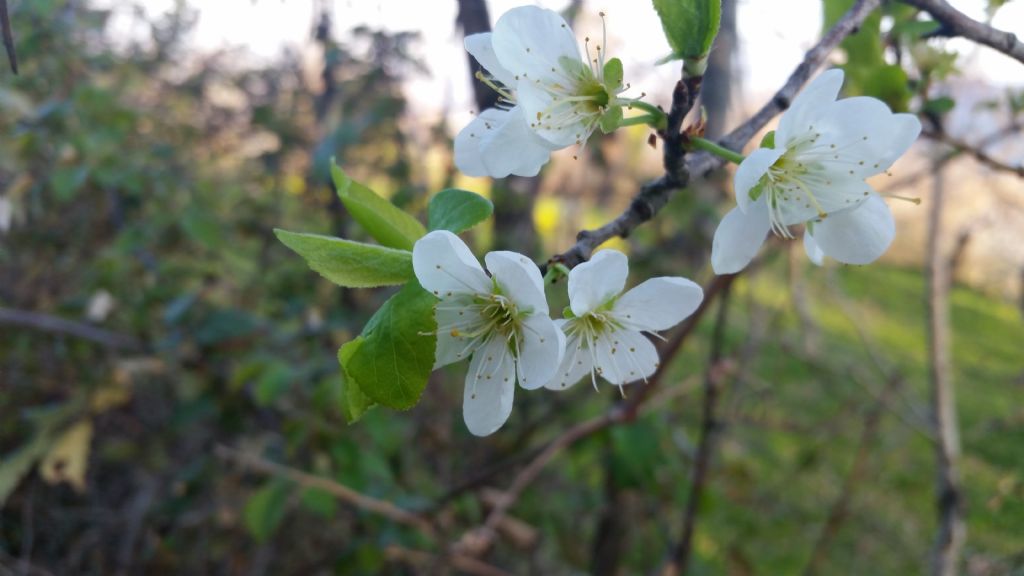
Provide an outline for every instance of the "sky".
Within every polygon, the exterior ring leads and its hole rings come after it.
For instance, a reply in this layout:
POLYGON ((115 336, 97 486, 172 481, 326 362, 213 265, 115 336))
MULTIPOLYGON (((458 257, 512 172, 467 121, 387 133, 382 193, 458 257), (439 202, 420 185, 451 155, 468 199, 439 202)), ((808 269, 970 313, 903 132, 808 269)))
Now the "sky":
MULTIPOLYGON (((420 55, 430 69, 430 75, 412 79, 406 87, 414 112, 433 116, 443 108, 451 110, 457 125, 464 121, 473 107, 461 34, 455 24, 457 5, 456 0, 184 0, 198 11, 198 22, 190 40, 197 52, 234 48, 254 61, 272 59, 284 49, 308 47, 316 9, 325 5, 332 11, 336 35, 343 41, 348 30, 360 24, 392 31, 420 31, 420 55)), ((758 102, 778 88, 819 35, 821 24, 821 0, 739 0, 738 17, 740 79, 744 93, 758 102)), ((654 103, 667 104, 668 90, 678 74, 675 65, 654 66, 655 61, 670 52, 650 2, 631 0, 584 0, 582 12, 576 24, 577 37, 600 37, 599 11, 606 12, 609 43, 608 54, 623 59, 626 79, 639 91, 647 91, 654 103)), ((967 76, 991 83, 1024 85, 1019 63, 990 49, 978 49, 965 41, 953 40, 953 45, 967 54, 965 69, 967 76)), ((1024 37, 1024 1, 1009 2, 997 15, 993 24, 1024 37)), ((974 18, 984 18, 985 0, 952 0, 952 4, 974 18)), ((506 10, 528 2, 521 0, 488 0, 492 22, 506 10)), ((141 0, 152 16, 172 8, 175 0, 141 0)), ((544 0, 531 3, 560 11, 568 4, 566 0, 544 0)), ((101 0, 106 6, 120 7, 129 4, 118 0, 101 0)))

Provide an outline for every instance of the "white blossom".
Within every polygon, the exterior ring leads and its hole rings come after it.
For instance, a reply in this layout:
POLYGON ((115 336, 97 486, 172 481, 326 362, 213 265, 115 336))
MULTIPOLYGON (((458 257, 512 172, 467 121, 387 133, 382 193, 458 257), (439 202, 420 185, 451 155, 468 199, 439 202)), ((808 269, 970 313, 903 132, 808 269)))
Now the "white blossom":
POLYGON ((712 265, 717 274, 735 273, 744 268, 758 252, 769 231, 787 238, 792 237, 789 227, 795 224, 806 224, 804 243, 810 259, 819 265, 825 255, 847 264, 866 264, 874 261, 887 250, 895 235, 895 223, 887 205, 864 179, 886 171, 915 141, 921 130, 920 121, 911 114, 895 114, 881 101, 866 96, 836 100, 843 81, 843 71, 836 69, 825 72, 808 85, 782 117, 774 136, 774 147, 757 149, 742 162, 736 172, 734 186, 738 205, 725 216, 715 234, 712 251, 712 265))
POLYGON ((582 59, 573 33, 563 18, 555 12, 533 6, 524 6, 507 11, 497 22, 493 32, 470 35, 465 40, 465 48, 490 75, 479 77, 499 92, 499 107, 485 110, 457 135, 455 142, 455 163, 466 175, 501 177, 511 175, 534 176, 548 160, 551 152, 574 144, 583 145, 598 126, 604 113, 633 101, 619 96, 626 88, 621 83, 621 62, 614 62, 612 76, 605 76, 605 47, 599 43, 591 54, 589 39, 586 44, 586 60, 582 59))
POLYGON ((569 272, 568 287, 572 317, 556 321, 567 336, 565 355, 554 378, 545 387, 556 390, 565 389, 589 374, 595 388, 597 375, 618 386, 650 377, 659 367, 659 357, 655 346, 643 333, 653 333, 670 328, 692 314, 703 300, 703 292, 700 286, 687 279, 678 277, 659 277, 650 279, 622 294, 628 274, 627 257, 621 252, 608 249, 597 252, 590 261, 577 266, 569 272))
POLYGON ((433 231, 418 240, 413 248, 413 267, 420 284, 440 299, 435 309, 437 332, 435 368, 471 358, 465 383, 463 409, 464 419, 470 432, 479 436, 489 435, 502 426, 511 413, 516 380, 524 389, 537 389, 548 381, 561 361, 565 344, 564 336, 550 317, 540 272, 534 263, 521 254, 505 251, 490 252, 484 257, 490 275, 482 268, 467 246, 456 235, 446 231, 433 231))

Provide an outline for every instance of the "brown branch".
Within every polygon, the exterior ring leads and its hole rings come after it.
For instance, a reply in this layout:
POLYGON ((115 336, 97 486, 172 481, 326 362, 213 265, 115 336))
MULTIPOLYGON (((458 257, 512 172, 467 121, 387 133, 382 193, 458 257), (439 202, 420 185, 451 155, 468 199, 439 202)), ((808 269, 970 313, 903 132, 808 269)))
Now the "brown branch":
POLYGON ((873 405, 866 413, 858 444, 850 470, 845 479, 839 494, 831 507, 825 522, 812 550, 809 562, 804 571, 804 576, 810 576, 819 573, 827 551, 842 525, 849 516, 854 493, 865 475, 870 447, 878 437, 879 427, 890 397, 903 382, 902 377, 895 376, 890 378, 886 386, 873 405))
POLYGON ((144 348, 143 343, 130 336, 109 331, 84 323, 74 321, 43 313, 3 308, 0 308, 0 325, 10 325, 63 335, 71 336, 93 342, 112 349, 133 350, 140 350, 144 348))
POLYGON ((424 568, 430 573, 435 573, 430 570, 436 568, 439 561, 447 563, 456 569, 464 573, 476 576, 512 576, 511 573, 483 562, 474 558, 462 555, 452 555, 440 558, 428 553, 392 545, 385 549, 385 556, 390 560, 424 568))
MULTIPOLYGON (((947 157, 953 158, 963 153, 968 154, 981 163, 995 170, 1010 172, 1024 179, 1024 164, 1019 163, 1015 166, 995 158, 985 152, 982 146, 974 146, 964 141, 954 137, 943 131, 926 130, 921 133, 926 138, 949 145, 954 149, 947 157)), ((946 157, 943 157, 939 162, 946 163, 946 157)))
POLYGON ((699 508, 710 471, 711 460, 719 426, 717 412, 722 383, 725 376, 721 363, 723 353, 729 297, 729 286, 725 286, 719 299, 719 307, 713 334, 709 361, 704 383, 704 400, 702 410, 700 435, 686 507, 684 511, 682 535, 677 545, 673 548, 670 559, 661 572, 663 576, 674 576, 685 572, 692 552, 692 545, 699 508))
MULTIPOLYGON (((625 211, 612 221, 597 229, 580 231, 576 244, 566 252, 552 257, 548 263, 561 263, 570 268, 588 259, 597 246, 614 237, 626 237, 637 227, 653 218, 668 202, 676 191, 686 185, 691 176, 705 176, 723 165, 725 161, 704 151, 683 155, 681 137, 677 146, 666 140, 663 161, 666 171, 664 175, 644 185, 625 211)), ((794 70, 782 88, 752 117, 721 140, 719 144, 731 150, 739 150, 777 115, 787 109, 796 95, 825 60, 830 52, 846 37, 856 31, 869 14, 880 5, 880 0, 858 0, 853 6, 805 55, 804 59, 794 70)), ((666 135, 672 138, 673 111, 689 110, 696 93, 683 85, 685 81, 681 81, 676 87, 666 135)), ((677 118, 681 126, 682 117, 677 118)))
POLYGON ((7 0, 0 0, 0 27, 2 31, 3 44, 7 54, 11 70, 16 76, 18 73, 18 69, 16 53, 7 0))
POLYGON ((988 46, 1013 58, 1024 64, 1024 45, 1013 33, 999 30, 981 22, 976 21, 956 9, 944 0, 901 0, 906 4, 916 7, 929 13, 944 27, 939 33, 949 36, 960 36, 981 44, 988 46))
POLYGON ((288 480, 305 487, 320 489, 357 508, 378 514, 393 521, 416 529, 433 539, 436 538, 435 527, 427 520, 418 514, 402 508, 388 501, 365 495, 331 479, 311 474, 267 460, 254 454, 249 454, 223 446, 216 446, 215 453, 219 458, 235 463, 244 469, 288 480))

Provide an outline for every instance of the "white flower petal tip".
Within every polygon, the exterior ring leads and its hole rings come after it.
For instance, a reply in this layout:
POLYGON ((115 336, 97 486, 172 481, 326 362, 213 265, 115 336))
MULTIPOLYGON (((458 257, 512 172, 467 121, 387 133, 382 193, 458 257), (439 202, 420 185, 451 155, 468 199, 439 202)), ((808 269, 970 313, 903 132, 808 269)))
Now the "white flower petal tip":
POLYGON ((480 436, 489 435, 501 427, 510 415, 516 382, 528 389, 543 387, 552 377, 564 357, 565 337, 550 317, 539 270, 535 264, 523 255, 512 252, 493 252, 486 255, 485 260, 492 276, 488 276, 465 244, 456 235, 446 231, 433 231, 417 241, 413 249, 414 271, 421 285, 439 298, 435 310, 437 346, 435 353, 435 368, 470 358, 464 393, 463 416, 470 433, 480 436))
POLYGON ((565 352, 557 371, 545 387, 554 390, 565 390, 588 376, 595 387, 599 376, 612 384, 621 385, 649 378, 659 367, 658 355, 655 347, 643 333, 664 330, 676 325, 695 311, 703 301, 703 292, 700 286, 685 278, 673 277, 652 278, 620 295, 628 272, 627 257, 620 252, 606 250, 596 254, 591 260, 571 270, 569 276, 570 307, 574 317, 557 321, 558 327, 566 333, 565 352))
POLYGON ((535 176, 547 161, 551 151, 576 144, 582 146, 599 126, 602 117, 610 108, 623 106, 637 100, 620 96, 626 89, 617 77, 614 81, 604 78, 606 44, 604 40, 592 50, 588 41, 585 57, 581 57, 573 32, 559 13, 533 6, 523 6, 508 11, 499 18, 493 32, 468 36, 465 40, 465 48, 489 73, 477 77, 499 93, 499 108, 485 111, 459 134, 456 140, 456 166, 466 174, 476 176, 504 177, 510 175, 535 176), (507 113, 505 119, 492 112, 507 113))
POLYGON ((856 97, 836 100, 844 78, 840 70, 828 70, 812 81, 784 114, 775 133, 774 148, 756 150, 737 168, 734 185, 739 208, 726 215, 715 234, 712 252, 712 266, 717 274, 735 273, 745 268, 756 254, 768 230, 786 238, 793 238, 789 226, 806 223, 813 231, 805 236, 805 248, 810 259, 819 265, 824 255, 849 263, 866 263, 878 258, 890 244, 895 231, 889 211, 866 182, 866 178, 884 172, 909 149, 920 134, 920 121, 911 114, 895 114, 882 102, 874 98, 856 97))
POLYGON ((810 230, 806 230, 804 234, 803 241, 805 252, 812 263, 818 266, 823 266, 824 253, 819 245, 813 238, 810 230))

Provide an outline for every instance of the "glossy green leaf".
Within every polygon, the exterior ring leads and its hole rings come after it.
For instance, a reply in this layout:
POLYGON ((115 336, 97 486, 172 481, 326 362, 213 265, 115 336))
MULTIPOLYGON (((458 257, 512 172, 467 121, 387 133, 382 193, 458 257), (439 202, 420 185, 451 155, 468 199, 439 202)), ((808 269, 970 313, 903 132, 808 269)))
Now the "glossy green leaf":
POLYGON ((674 53, 667 59, 703 60, 709 52, 719 29, 721 17, 721 0, 653 0, 654 7, 660 18, 668 42, 674 53))
POLYGON ((365 412, 377 404, 363 392, 358 382, 348 371, 346 367, 355 353, 361 347, 364 338, 360 336, 355 339, 341 346, 338 352, 338 359, 343 371, 343 411, 347 422, 351 424, 359 421, 365 412))
POLYGON ((422 224, 412 216, 400 209, 365 186, 352 180, 332 161, 331 174, 339 197, 353 218, 376 240, 385 246, 411 251, 414 242, 427 232, 422 224))
POLYGON ((436 345, 434 311, 436 298, 412 280, 377 311, 364 328, 361 342, 344 365, 345 373, 355 379, 363 393, 377 403, 395 409, 409 409, 417 403, 424 389, 433 366, 436 345))
POLYGON ((457 233, 467 230, 489 217, 493 212, 493 205, 491 201, 475 193, 459 189, 446 189, 436 194, 431 200, 428 206, 428 220, 430 230, 446 230, 457 233))
POLYGON ((344 287, 361 288, 403 284, 414 277, 411 252, 314 234, 292 232, 276 229, 275 233, 280 241, 305 259, 310 267, 332 282, 344 287))

